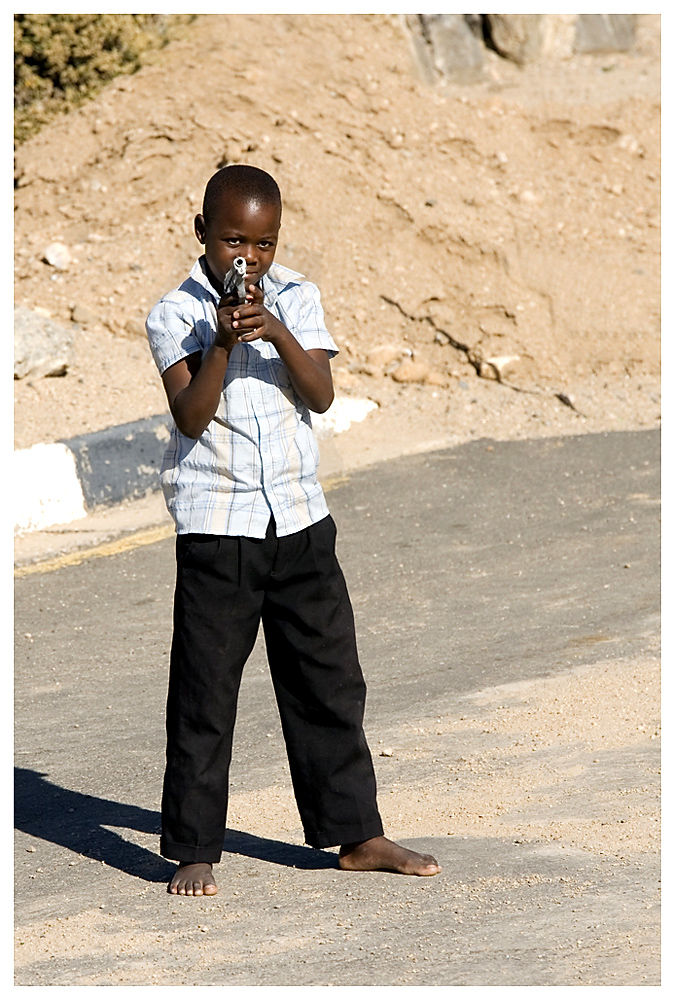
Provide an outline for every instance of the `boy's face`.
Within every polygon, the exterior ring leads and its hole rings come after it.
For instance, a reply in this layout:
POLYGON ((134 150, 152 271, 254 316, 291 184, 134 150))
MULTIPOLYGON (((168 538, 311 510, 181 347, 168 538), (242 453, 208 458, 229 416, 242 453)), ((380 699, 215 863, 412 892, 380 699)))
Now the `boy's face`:
POLYGON ((207 224, 201 214, 195 217, 195 233, 200 243, 204 245, 207 262, 214 276, 221 282, 230 269, 235 258, 241 256, 247 261, 247 283, 258 284, 273 262, 277 246, 280 223, 280 209, 276 205, 230 198, 223 198, 207 224))

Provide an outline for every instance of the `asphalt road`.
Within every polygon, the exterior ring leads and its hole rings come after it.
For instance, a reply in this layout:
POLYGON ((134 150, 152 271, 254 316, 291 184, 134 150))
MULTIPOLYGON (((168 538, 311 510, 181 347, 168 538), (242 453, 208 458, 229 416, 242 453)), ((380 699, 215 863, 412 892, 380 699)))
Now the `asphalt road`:
MULTIPOLYGON (((576 985, 611 982, 612 953, 592 951, 585 966, 577 945, 591 927, 631 928, 655 904, 658 866, 650 856, 625 863, 551 845, 436 835, 413 842, 435 853, 445 868, 439 878, 410 880, 390 874, 355 876, 337 871, 334 854, 304 848, 300 832, 291 843, 232 829, 226 841, 228 873, 220 895, 207 900, 175 900, 162 888, 173 867, 156 854, 173 571, 173 541, 16 580, 17 931, 41 923, 54 929, 68 922, 72 943, 18 964, 16 985, 210 985, 576 985), (543 875, 538 885, 512 889, 508 900, 495 898, 493 909, 462 918, 449 902, 449 881, 518 873, 533 863, 543 875), (592 886, 572 905, 553 898, 560 878, 592 886)), ((369 687, 366 727, 371 738, 485 686, 558 674, 580 663, 639 655, 659 631, 659 435, 648 431, 513 442, 485 441, 397 460, 355 473, 328 496, 338 528, 338 549, 354 603, 361 655, 369 687)), ((254 793, 287 780, 287 767, 263 651, 259 643, 245 671, 235 742, 232 789, 254 793)), ((657 985, 660 972, 652 960, 626 982, 657 985)), ((635 759, 635 771, 655 762, 635 759)))

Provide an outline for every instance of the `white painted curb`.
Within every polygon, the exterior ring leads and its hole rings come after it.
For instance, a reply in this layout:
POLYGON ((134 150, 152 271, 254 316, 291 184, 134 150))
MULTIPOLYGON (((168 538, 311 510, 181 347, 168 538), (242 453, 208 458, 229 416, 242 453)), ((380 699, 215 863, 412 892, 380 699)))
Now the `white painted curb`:
POLYGON ((77 471, 75 457, 65 443, 38 444, 28 449, 15 450, 13 454, 13 469, 12 490, 15 513, 15 534, 42 529, 58 523, 64 523, 86 516, 84 497, 77 471))
POLYGON ((325 437, 331 434, 338 434, 347 430, 352 423, 363 421, 372 410, 378 408, 378 404, 371 399, 363 398, 338 397, 324 414, 312 414, 312 425, 317 438, 325 437))

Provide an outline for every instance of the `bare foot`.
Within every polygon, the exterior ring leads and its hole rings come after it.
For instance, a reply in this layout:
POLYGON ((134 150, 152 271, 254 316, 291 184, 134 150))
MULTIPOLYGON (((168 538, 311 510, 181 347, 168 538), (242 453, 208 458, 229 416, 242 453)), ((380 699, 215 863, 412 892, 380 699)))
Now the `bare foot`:
POLYGON ((360 871, 373 870, 388 870, 408 875, 431 876, 440 872, 441 868, 432 856, 420 854, 402 847, 384 837, 380 836, 359 843, 343 845, 339 853, 339 865, 344 870, 360 871))
POLYGON ((218 889, 214 879, 211 864, 203 863, 185 863, 179 865, 168 887, 168 891, 173 894, 201 896, 202 895, 213 895, 217 893, 218 889))

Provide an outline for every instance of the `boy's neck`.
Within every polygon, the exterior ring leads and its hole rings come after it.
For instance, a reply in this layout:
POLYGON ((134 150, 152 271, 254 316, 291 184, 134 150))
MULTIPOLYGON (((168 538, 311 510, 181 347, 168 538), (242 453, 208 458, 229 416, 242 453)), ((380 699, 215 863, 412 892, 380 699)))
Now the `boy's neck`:
POLYGON ((218 280, 213 273, 209 265, 205 255, 203 255, 202 259, 204 271, 209 281, 216 291, 221 295, 223 290, 223 282, 218 280))

